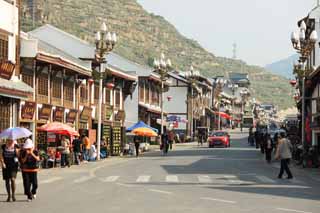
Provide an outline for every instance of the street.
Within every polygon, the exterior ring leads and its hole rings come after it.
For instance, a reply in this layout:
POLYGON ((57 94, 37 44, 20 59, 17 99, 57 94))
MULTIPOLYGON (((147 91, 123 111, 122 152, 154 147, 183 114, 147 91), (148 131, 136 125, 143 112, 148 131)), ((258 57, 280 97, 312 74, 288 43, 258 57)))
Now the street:
POLYGON ((18 212, 31 213, 45 212, 49 213, 64 212, 164 212, 252 212, 311 212, 315 213, 319 212, 320 200, 320 176, 306 169, 293 169, 295 178, 291 180, 284 179, 280 180, 276 178, 279 168, 278 161, 268 165, 259 151, 247 145, 247 133, 233 132, 231 136, 231 148, 221 148, 209 149, 205 146, 200 148, 196 144, 182 145, 177 145, 173 151, 169 152, 168 156, 162 156, 159 151, 147 153, 138 158, 133 157, 113 158, 97 163, 88 163, 81 166, 72 166, 72 168, 43 170, 39 173, 39 190, 37 199, 30 203, 26 202, 26 198, 22 193, 21 175, 19 173, 17 202, 5 203, 6 195, 3 181, 1 181, 0 206, 1 212, 13 213, 18 212))

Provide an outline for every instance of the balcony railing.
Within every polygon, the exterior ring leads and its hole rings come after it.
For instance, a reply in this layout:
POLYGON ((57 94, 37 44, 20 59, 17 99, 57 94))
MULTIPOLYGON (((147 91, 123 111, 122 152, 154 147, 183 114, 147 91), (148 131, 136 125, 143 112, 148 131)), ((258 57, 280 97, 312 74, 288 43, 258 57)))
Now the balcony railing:
POLYGON ((65 100, 64 101, 64 107, 67 108, 73 108, 73 101, 65 100))
POLYGON ((37 102, 43 104, 48 104, 48 97, 49 96, 45 95, 38 94, 37 97, 37 102))
POLYGON ((52 105, 61 106, 62 104, 61 98, 58 98, 52 97, 51 102, 52 100, 52 105))

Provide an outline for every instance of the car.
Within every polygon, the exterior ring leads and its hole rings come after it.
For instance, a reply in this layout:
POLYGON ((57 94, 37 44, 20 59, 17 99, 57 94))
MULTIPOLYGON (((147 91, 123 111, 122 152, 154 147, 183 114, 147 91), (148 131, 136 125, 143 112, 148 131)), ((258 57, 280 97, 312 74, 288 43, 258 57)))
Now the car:
POLYGON ((224 147, 226 148, 231 146, 230 141, 230 136, 228 132, 224 131, 215 131, 217 132, 213 132, 209 133, 208 140, 208 142, 209 148, 220 147, 224 147))

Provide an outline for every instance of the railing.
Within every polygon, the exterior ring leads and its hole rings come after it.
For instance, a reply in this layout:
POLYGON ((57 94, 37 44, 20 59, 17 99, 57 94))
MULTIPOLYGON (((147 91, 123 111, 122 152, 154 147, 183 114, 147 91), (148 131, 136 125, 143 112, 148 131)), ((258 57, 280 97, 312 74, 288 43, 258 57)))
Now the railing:
POLYGON ((61 106, 62 104, 61 98, 58 98, 52 97, 52 101, 51 99, 52 103, 52 105, 54 105, 61 106))
POLYGON ((39 94, 37 96, 37 102, 43 104, 48 104, 48 96, 39 94))
POLYGON ((65 100, 64 101, 64 107, 67 108, 73 108, 73 101, 65 100))

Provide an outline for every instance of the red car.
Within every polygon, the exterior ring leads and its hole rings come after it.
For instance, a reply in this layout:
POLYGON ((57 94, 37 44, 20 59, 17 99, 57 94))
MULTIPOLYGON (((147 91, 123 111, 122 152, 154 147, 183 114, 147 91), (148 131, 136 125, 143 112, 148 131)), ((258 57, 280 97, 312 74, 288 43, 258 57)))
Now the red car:
POLYGON ((218 147, 230 147, 230 135, 225 131, 216 131, 218 132, 213 132, 209 134, 208 140, 209 148, 218 147))

